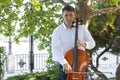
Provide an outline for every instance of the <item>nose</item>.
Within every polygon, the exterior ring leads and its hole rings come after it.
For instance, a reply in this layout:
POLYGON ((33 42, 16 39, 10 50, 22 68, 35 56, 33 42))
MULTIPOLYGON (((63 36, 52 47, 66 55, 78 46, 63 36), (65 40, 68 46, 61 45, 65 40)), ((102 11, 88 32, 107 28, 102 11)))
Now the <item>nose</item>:
POLYGON ((71 19, 71 16, 69 14, 68 19, 71 19))

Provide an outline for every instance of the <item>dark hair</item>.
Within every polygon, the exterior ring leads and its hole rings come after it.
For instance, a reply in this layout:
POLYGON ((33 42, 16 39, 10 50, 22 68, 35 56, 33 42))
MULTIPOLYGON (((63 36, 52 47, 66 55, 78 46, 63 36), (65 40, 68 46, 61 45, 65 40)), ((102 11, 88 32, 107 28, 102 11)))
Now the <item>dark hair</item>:
POLYGON ((62 13, 64 13, 64 11, 71 11, 75 12, 75 10, 72 6, 68 5, 66 6, 64 6, 62 10, 62 13))

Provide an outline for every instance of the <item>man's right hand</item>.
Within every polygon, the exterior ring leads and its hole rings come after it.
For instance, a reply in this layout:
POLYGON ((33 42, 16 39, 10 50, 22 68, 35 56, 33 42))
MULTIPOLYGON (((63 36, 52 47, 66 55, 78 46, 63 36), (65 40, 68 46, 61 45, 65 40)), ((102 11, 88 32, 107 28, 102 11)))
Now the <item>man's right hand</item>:
POLYGON ((66 63, 67 64, 63 64, 63 71, 66 73, 70 72, 71 70, 72 72, 72 69, 70 65, 66 63))

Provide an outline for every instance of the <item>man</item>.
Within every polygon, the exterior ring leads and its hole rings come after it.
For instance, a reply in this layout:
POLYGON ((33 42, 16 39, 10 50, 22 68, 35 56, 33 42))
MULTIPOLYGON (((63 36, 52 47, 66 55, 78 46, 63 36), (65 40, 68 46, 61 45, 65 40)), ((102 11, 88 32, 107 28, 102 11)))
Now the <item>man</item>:
MULTIPOLYGON (((64 57, 64 54, 71 49, 74 48, 75 40, 74 42, 75 38, 75 27, 72 27, 73 23, 73 21, 74 21, 76 17, 75 13, 75 9, 72 6, 68 5, 64 7, 63 6, 62 12, 62 16, 64 20, 64 22, 57 27, 54 31, 52 37, 52 48, 53 60, 59 62, 60 64, 60 80, 66 80, 67 72, 71 71, 71 67, 70 66, 64 57)), ((95 42, 87 28, 83 25, 79 25, 78 28, 78 38, 77 42, 78 48, 83 50, 87 49, 91 49, 95 47, 95 42)))

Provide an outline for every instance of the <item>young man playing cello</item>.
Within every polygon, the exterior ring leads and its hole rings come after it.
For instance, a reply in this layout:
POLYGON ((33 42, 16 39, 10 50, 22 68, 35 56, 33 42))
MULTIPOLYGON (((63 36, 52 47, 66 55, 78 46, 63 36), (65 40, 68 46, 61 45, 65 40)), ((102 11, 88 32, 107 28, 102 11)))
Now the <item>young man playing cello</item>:
MULTIPOLYGON (((57 27, 54 31, 52 35, 52 50, 53 60, 58 62, 59 64, 60 62, 60 80, 66 80, 67 73, 72 70, 71 66, 68 63, 64 57, 65 53, 71 49, 74 48, 75 32, 75 27, 72 27, 74 21, 76 17, 75 13, 75 9, 71 6, 67 5, 68 6, 63 7, 62 12, 62 16, 64 20, 64 22, 57 27)), ((87 49, 91 49, 95 47, 95 42, 90 33, 88 29, 83 25, 79 25, 78 28, 78 38, 77 43, 78 49, 84 50, 87 49)))

